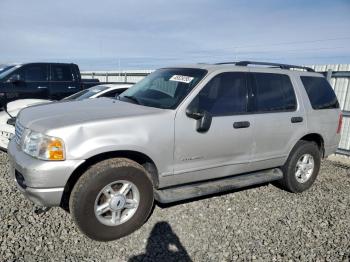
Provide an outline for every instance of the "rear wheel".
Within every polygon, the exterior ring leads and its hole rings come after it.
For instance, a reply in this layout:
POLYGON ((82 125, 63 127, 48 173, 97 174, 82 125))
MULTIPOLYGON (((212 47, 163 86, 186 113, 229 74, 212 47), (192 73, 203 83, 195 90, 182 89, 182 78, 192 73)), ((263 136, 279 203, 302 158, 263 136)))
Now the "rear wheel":
POLYGON ((297 143, 290 154, 285 164, 282 168, 284 174, 281 183, 283 187, 292 192, 302 192, 310 188, 314 182, 318 174, 320 167, 321 158, 321 154, 320 150, 318 146, 315 142, 305 141, 302 140, 297 143))
POLYGON ((84 234, 93 239, 101 241, 115 240, 131 233, 140 227, 146 220, 152 209, 153 203, 153 185, 144 168, 135 162, 127 159, 117 158, 102 161, 92 166, 79 178, 72 191, 69 203, 72 217, 77 226, 84 234))

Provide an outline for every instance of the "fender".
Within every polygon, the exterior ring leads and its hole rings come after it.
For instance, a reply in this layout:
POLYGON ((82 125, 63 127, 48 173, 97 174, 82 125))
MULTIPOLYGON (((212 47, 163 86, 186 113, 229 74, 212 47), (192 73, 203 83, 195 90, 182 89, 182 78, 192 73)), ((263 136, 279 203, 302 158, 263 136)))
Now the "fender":
POLYGON ((306 133, 302 136, 296 141, 295 142, 289 149, 288 154, 286 157, 285 161, 287 160, 291 152, 295 146, 298 141, 302 140, 313 141, 317 143, 322 151, 322 154, 324 154, 324 141, 322 135, 318 133, 312 133, 308 132, 310 133, 306 133))
MULTIPOLYGON (((122 151, 130 151, 143 154, 153 161, 157 168, 160 175, 167 174, 173 172, 172 167, 169 163, 172 163, 172 154, 167 153, 169 149, 166 144, 157 144, 157 146, 151 147, 150 145, 155 143, 145 134, 141 135, 141 134, 136 135, 134 134, 128 134, 108 135, 100 137, 97 137, 93 135, 85 135, 83 136, 89 139, 79 139, 84 142, 75 144, 73 148, 67 148, 67 159, 73 159, 86 160, 101 154, 122 151), (147 145, 149 146, 142 146, 147 145)), ((68 145, 72 145, 70 142, 68 145)))

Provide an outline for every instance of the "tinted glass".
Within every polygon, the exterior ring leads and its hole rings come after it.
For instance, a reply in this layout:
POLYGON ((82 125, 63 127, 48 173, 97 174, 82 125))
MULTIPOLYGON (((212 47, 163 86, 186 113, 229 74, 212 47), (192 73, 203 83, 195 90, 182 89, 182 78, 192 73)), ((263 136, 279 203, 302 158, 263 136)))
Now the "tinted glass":
POLYGON ((0 65, 0 75, 6 71, 14 67, 14 65, 0 65))
POLYGON ((307 93, 312 106, 315 109, 322 109, 339 108, 339 104, 335 94, 332 88, 326 79, 322 77, 301 76, 301 80, 304 86, 307 93))
POLYGON ((168 109, 175 109, 179 104, 206 74, 207 70, 186 68, 166 68, 157 70, 124 92, 119 97, 120 100, 128 102, 135 103, 146 106, 168 109))
POLYGON ((113 98, 120 94, 126 90, 128 89, 126 88, 122 88, 118 89, 111 91, 105 93, 100 96, 102 97, 108 97, 113 98))
POLYGON ((102 86, 95 86, 88 89, 83 90, 65 98, 62 100, 81 100, 89 98, 103 91, 104 91, 110 87, 100 85, 102 86))
POLYGON ((16 65, 18 66, 8 65, 10 66, 5 65, 1 65, 0 68, 0 79, 4 78, 10 74, 14 71, 20 66, 16 65))
POLYGON ((290 78, 286 75, 281 74, 259 73, 253 73, 253 78, 255 83, 254 87, 255 101, 255 110, 253 111, 260 112, 283 111, 295 110, 297 106, 294 90, 290 78))
POLYGON ((201 90, 193 102, 192 101, 191 107, 197 107, 200 111, 204 110, 211 113, 214 116, 233 115, 247 112, 247 106, 248 92, 246 82, 246 74, 242 73, 223 73, 216 76, 208 82, 206 86, 201 90))
POLYGON ((68 65, 52 65, 51 67, 52 81, 73 81, 73 76, 71 71, 71 67, 68 65))
POLYGON ((26 65, 28 66, 24 66, 19 72, 19 74, 22 76, 20 77, 26 81, 46 81, 48 80, 47 67, 46 65, 26 65))

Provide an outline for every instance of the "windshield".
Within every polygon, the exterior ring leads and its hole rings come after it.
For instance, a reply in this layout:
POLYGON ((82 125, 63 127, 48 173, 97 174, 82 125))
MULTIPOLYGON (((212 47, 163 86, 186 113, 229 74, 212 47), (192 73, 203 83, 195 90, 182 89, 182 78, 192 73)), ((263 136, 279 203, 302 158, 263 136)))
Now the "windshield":
POLYGON ((0 79, 1 79, 6 76, 10 73, 14 71, 15 69, 19 67, 20 66, 10 65, 0 65, 0 79))
POLYGON ((206 75, 207 71, 202 69, 182 68, 168 68, 164 69, 160 69, 154 72, 124 92, 119 96, 120 100, 135 103, 146 106, 168 109, 175 109, 181 102, 198 83, 206 75))
POLYGON ((61 100, 66 101, 76 100, 78 101, 89 98, 109 88, 106 86, 95 86, 88 89, 83 90, 74 94, 63 99, 61 100))

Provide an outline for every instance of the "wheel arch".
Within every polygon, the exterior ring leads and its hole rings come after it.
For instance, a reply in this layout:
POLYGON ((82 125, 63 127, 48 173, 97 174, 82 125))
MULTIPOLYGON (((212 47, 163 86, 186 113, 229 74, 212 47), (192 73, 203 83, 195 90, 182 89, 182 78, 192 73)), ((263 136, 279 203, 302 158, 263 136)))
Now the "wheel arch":
POLYGON ((152 181, 154 187, 158 189, 159 181, 158 170, 156 165, 154 161, 150 157, 143 153, 137 151, 123 150, 118 151, 111 151, 98 154, 91 157, 87 159, 79 166, 78 166, 70 176, 65 186, 61 201, 61 207, 67 211, 69 211, 69 202, 70 194, 74 186, 78 180, 89 167, 103 160, 120 157, 121 158, 127 158, 136 162, 144 167, 149 174, 152 181))
POLYGON ((317 133, 308 133, 301 137, 293 146, 290 150, 289 154, 290 154, 297 143, 297 142, 301 141, 305 141, 314 142, 316 143, 321 153, 321 156, 323 159, 325 151, 324 146, 324 141, 323 136, 317 133))
POLYGON ((323 136, 317 133, 311 133, 302 137, 300 140, 308 141, 312 141, 316 143, 318 146, 320 150, 322 157, 324 156, 324 141, 323 136))

